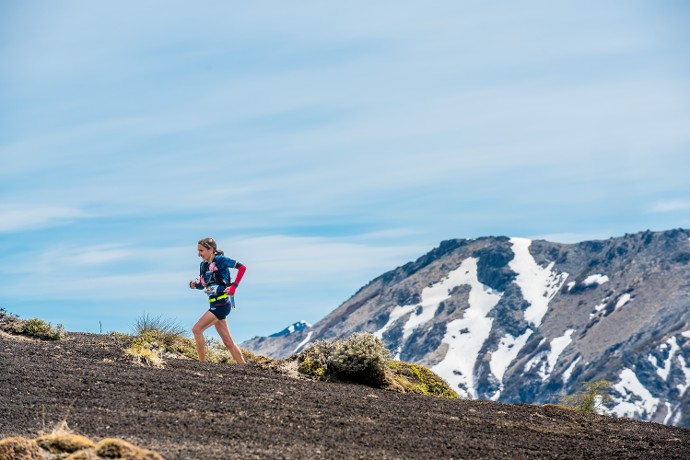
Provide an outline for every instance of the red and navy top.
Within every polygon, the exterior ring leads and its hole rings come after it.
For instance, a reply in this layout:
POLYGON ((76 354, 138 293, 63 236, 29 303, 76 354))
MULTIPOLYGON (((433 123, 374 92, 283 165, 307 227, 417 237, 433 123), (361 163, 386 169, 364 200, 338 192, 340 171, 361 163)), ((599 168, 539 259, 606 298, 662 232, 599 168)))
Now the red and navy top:
POLYGON ((211 263, 204 261, 200 262, 200 273, 199 278, 195 284, 195 289, 204 290, 208 296, 211 303, 225 303, 230 302, 226 294, 226 290, 232 282, 230 269, 238 268, 243 265, 233 259, 220 255, 216 255, 211 263))

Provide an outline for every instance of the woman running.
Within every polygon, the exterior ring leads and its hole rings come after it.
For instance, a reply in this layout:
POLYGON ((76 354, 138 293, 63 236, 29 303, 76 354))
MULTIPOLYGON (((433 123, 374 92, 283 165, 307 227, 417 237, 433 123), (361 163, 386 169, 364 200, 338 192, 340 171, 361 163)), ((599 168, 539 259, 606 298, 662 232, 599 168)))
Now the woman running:
POLYGON ((233 259, 224 256, 224 251, 218 250, 216 242, 211 238, 205 238, 198 241, 198 256, 202 258, 200 266, 200 277, 189 282, 189 288, 204 290, 208 296, 210 306, 208 311, 199 319, 192 329, 200 362, 205 360, 205 343, 203 333, 209 326, 214 325, 223 342, 230 352, 235 362, 243 364, 246 362, 239 347, 232 339, 226 319, 234 305, 233 296, 246 270, 245 266, 233 259), (232 281, 230 270, 237 268, 238 272, 234 281, 232 281))

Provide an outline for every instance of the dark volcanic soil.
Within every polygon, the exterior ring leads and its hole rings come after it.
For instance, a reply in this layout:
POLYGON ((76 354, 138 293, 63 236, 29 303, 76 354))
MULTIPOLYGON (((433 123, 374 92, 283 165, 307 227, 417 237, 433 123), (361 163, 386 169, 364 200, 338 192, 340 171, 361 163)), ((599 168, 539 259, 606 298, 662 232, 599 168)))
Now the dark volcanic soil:
POLYGON ((63 342, 49 342, 0 337, 0 438, 17 435, 34 438, 40 431, 49 431, 65 418, 71 430, 97 440, 106 437, 119 437, 145 448, 154 449, 169 459, 300 458, 425 458, 502 458, 509 459, 532 458, 633 458, 690 459, 690 430, 583 413, 551 407, 503 404, 484 401, 450 400, 394 393, 356 385, 322 383, 294 379, 252 365, 234 366, 168 359, 164 370, 140 367, 122 360, 123 340, 109 336, 73 333, 63 342))

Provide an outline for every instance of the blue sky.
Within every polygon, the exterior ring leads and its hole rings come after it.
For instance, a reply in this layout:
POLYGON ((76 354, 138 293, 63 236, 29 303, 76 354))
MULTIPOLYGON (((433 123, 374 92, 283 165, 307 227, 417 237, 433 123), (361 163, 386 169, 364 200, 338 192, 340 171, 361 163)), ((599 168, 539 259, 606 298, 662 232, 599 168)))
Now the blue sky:
POLYGON ((690 227, 690 7, 683 1, 361 2, 333 5, 326 2, 277 2, 71 1, 49 2, 7 0, 0 4, 0 221, 0 306, 22 317, 39 317, 75 331, 128 331, 143 313, 175 319, 189 329, 205 309, 203 294, 185 287, 198 270, 196 240, 211 235, 228 254, 249 266, 229 325, 237 341, 272 333, 299 319, 315 323, 374 277, 422 255, 445 239, 500 235, 573 242, 640 231, 690 227))

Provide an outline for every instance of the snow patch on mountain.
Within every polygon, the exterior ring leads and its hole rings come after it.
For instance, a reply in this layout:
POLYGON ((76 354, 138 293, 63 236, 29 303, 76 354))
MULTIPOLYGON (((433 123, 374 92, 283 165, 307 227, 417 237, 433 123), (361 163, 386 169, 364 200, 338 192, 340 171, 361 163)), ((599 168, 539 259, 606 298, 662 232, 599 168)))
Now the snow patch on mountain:
MULTIPOLYGON (((549 349, 541 352, 535 356, 525 364, 524 371, 527 372, 536 368, 537 372, 543 381, 549 378, 560 356, 565 349, 572 341, 571 337, 574 331, 573 329, 567 330, 563 336, 552 339, 549 345, 549 349)), ((544 343, 543 339, 540 345, 544 343)))
POLYGON ((647 359, 656 367, 656 373, 665 381, 667 381, 670 373, 673 359, 676 353, 680 350, 675 337, 672 337, 659 346, 659 350, 663 352, 671 347, 666 358, 661 365, 655 356, 650 354, 647 359))
POLYGON ((464 397, 477 397, 474 378, 474 367, 477 361, 481 349, 491 330, 493 319, 487 316, 501 299, 503 293, 498 293, 479 281, 477 275, 477 258, 470 257, 464 260, 460 267, 454 273, 461 275, 455 280, 461 284, 470 285, 469 306, 464 312, 463 317, 449 322, 442 343, 448 344, 448 350, 444 359, 431 369, 443 378, 464 397))
POLYGON ((464 284, 468 284, 468 274, 470 270, 474 270, 476 279, 476 258, 473 262, 468 258, 460 267, 452 271, 441 281, 423 289, 420 303, 394 307, 391 311, 387 323, 380 329, 373 334, 381 339, 383 335, 399 318, 410 315, 403 328, 403 338, 407 339, 415 329, 423 325, 434 318, 436 312, 442 302, 450 297, 450 293, 454 288, 464 284))
POLYGON ((600 285, 605 283, 609 281, 609 277, 606 275, 599 274, 595 274, 587 277, 583 282, 583 284, 587 286, 595 284, 600 285))
POLYGON ((641 383, 633 370, 626 368, 619 373, 619 382, 611 387, 618 392, 621 396, 612 395, 614 405, 610 411, 620 417, 624 417, 635 418, 636 415, 646 419, 649 415, 654 413, 660 402, 659 398, 654 397, 648 389, 641 383))
POLYGON ((603 311, 606 306, 608 301, 608 297, 604 299, 603 299, 601 303, 596 305, 593 312, 589 315, 590 319, 601 315, 602 309, 603 311))
POLYGON ((309 332, 306 338, 299 344, 297 346, 293 351, 292 354, 296 354, 298 353, 309 344, 314 331, 309 331, 309 332))
POLYGON ((631 295, 628 293, 624 293, 626 294, 621 295, 617 301, 617 302, 614 309, 614 312, 623 306, 631 300, 631 295))
POLYGON ((308 322, 304 321, 299 321, 294 323, 282 330, 276 333, 271 335, 270 337, 279 337, 288 335, 306 329, 313 327, 308 322))
POLYGON ((562 380, 564 384, 567 384, 575 367, 579 362, 582 359, 579 355, 578 358, 572 362, 570 366, 563 372, 562 376, 562 380))
POLYGON ((503 387, 503 377, 507 369, 519 352, 522 349, 533 332, 532 330, 528 329, 525 333, 518 337, 507 334, 500 340, 497 350, 491 354, 490 368, 492 373, 501 384, 499 391, 490 399, 497 400, 503 387))
POLYGON ((690 369, 683 356, 679 354, 678 359, 681 365, 681 370, 684 376, 684 383, 676 385, 676 387, 679 391, 679 395, 682 397, 690 385, 690 369))
MULTIPOLYGON (((408 320, 403 329, 403 338, 407 339, 415 329, 433 319, 437 310, 442 302, 450 297, 450 293, 452 289, 465 283, 466 285, 468 268, 464 263, 459 268, 450 272, 445 279, 440 282, 428 287, 424 288, 421 295, 421 302, 416 308, 416 314, 411 316, 408 320)), ((473 265, 476 272, 476 260, 473 265)))
POLYGON ((568 329, 563 336, 555 338, 551 341, 551 351, 547 357, 547 361, 549 365, 549 368, 552 372, 558 359, 562 353, 572 341, 571 337, 575 329, 568 329))
POLYGON ((548 309, 548 304, 561 288, 568 276, 568 273, 556 273, 553 269, 555 262, 551 262, 547 267, 541 267, 534 259, 528 250, 532 240, 524 238, 510 238, 515 257, 509 263, 509 268, 517 274, 515 281, 522 291, 523 298, 531 305, 524 312, 525 319, 535 327, 540 325, 548 309))

